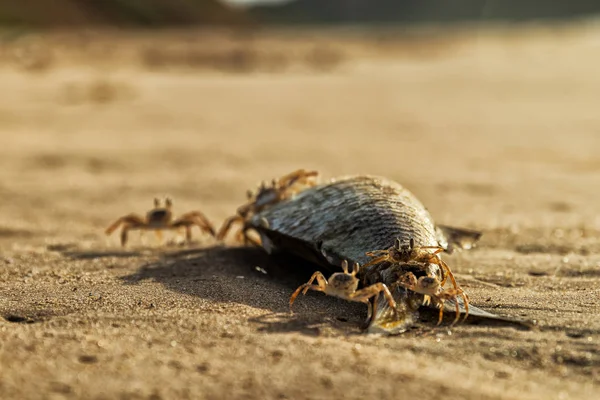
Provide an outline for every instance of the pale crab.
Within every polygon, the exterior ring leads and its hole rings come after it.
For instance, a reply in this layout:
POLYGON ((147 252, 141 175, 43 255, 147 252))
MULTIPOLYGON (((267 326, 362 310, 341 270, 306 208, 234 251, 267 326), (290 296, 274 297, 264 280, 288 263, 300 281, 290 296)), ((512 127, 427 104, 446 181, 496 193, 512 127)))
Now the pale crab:
POLYGON ((251 228, 248 223, 252 216, 270 206, 279 202, 290 198, 307 187, 316 186, 319 173, 316 171, 308 171, 303 169, 299 169, 278 179, 273 179, 269 186, 263 181, 255 194, 250 189, 247 193, 248 202, 237 209, 237 213, 225 221, 219 230, 217 237, 218 240, 223 240, 235 222, 242 225, 236 236, 236 240, 246 244, 250 243, 260 246, 260 243, 255 239, 249 236, 248 232, 251 228))
POLYGON ((358 290, 359 280, 356 276, 359 272, 360 266, 358 263, 354 263, 352 271, 348 272, 348 261, 344 260, 341 266, 344 272, 337 272, 332 274, 328 281, 322 273, 318 271, 314 273, 308 282, 300 286, 296 290, 291 296, 289 302, 291 312, 294 301, 301 292, 305 295, 310 290, 321 291, 328 295, 340 298, 345 300, 364 303, 368 305, 368 311, 367 322, 371 320, 373 313, 377 308, 378 295, 382 292, 394 313, 397 313, 397 305, 388 288, 384 283, 380 282, 358 290), (318 285, 312 284, 316 278, 318 285), (369 300, 374 297, 373 305, 369 300))
POLYGON ((194 211, 183 214, 178 219, 173 219, 172 204, 171 198, 166 198, 163 208, 159 199, 154 198, 154 208, 148 211, 145 216, 133 213, 120 217, 106 229, 105 234, 109 235, 121 226, 121 245, 125 246, 128 239, 128 232, 132 230, 153 230, 160 241, 162 237, 161 231, 166 230, 178 230, 185 227, 187 241, 191 241, 191 231, 193 226, 198 226, 204 232, 206 232, 215 237, 215 231, 212 225, 206 217, 200 211, 194 211))
MULTIPOLYGON (((418 279, 435 279, 435 283, 428 280, 421 281, 422 284, 427 285, 428 294, 420 290, 419 292, 430 296, 432 290, 434 296, 441 296, 445 298, 461 296, 465 305, 466 314, 468 315, 468 297, 458 285, 454 276, 448 265, 440 258, 438 254, 445 250, 441 247, 437 246, 415 246, 414 239, 411 237, 408 244, 402 244, 400 240, 396 238, 395 245, 386 250, 378 250, 365 253, 368 256, 375 258, 363 265, 363 268, 385 262, 389 262, 393 264, 406 263, 413 262, 425 264, 435 264, 439 266, 442 272, 442 282, 438 281, 437 278, 432 278, 422 277, 418 279), (453 286, 452 292, 442 290, 449 277, 453 286)), ((415 281, 413 286, 421 290, 426 287, 415 281)), ((458 310, 458 302, 456 304, 458 310)))
POLYGON ((451 325, 456 324, 460 318, 460 308, 457 299, 459 295, 463 297, 466 311, 464 319, 468 316, 468 298, 461 288, 443 289, 443 286, 437 278, 428 276, 422 276, 417 279, 414 274, 409 272, 401 280, 398 285, 417 293, 425 294, 423 304, 428 305, 432 303, 440 308, 439 317, 437 325, 441 324, 443 318, 444 304, 446 300, 454 300, 456 309, 456 317, 451 325))

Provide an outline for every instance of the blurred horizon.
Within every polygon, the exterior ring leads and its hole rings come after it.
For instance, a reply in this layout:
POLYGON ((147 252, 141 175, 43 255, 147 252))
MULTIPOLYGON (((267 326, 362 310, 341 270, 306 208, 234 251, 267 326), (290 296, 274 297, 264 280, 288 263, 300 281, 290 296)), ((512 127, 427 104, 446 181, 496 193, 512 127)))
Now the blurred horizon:
POLYGON ((32 28, 82 26, 156 27, 177 26, 219 26, 260 25, 313 24, 396 24, 474 22, 498 21, 519 22, 550 19, 555 20, 597 16, 600 12, 600 2, 591 0, 551 1, 488 0, 483 2, 478 0, 329 0, 325 2, 321 0, 105 0, 101 3, 82 0, 24 0, 17 2, 10 0, 0 0, 0 27, 22 26, 32 28))
POLYGON ((280 4, 289 3, 294 1, 296 0, 222 0, 223 2, 228 4, 248 6, 255 5, 259 5, 280 4))

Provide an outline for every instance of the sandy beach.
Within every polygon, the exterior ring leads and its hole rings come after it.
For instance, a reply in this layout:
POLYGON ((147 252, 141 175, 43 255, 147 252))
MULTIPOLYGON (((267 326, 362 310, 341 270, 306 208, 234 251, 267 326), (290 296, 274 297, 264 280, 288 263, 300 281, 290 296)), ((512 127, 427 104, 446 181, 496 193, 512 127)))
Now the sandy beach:
MULTIPOLYGON (((220 58, 191 33, 110 33, 80 36, 63 33, 3 42, 0 60, 0 190, 0 397, 4 399, 410 399, 593 399, 600 395, 600 113, 600 30, 591 24, 572 28, 478 29, 423 39, 395 40, 390 36, 361 40, 361 34, 340 37, 340 32, 281 37, 264 33, 244 43, 240 35, 223 42, 230 51, 220 58), (154 197, 172 196, 175 214, 199 209, 217 227, 245 201, 246 190, 298 168, 317 169, 325 178, 358 173, 384 175, 403 184, 419 197, 439 223, 484 231, 477 248, 445 257, 474 306, 501 315, 536 322, 531 330, 463 323, 452 327, 423 323, 401 336, 385 337, 363 334, 360 329, 367 307, 312 292, 296 301, 294 315, 288 312, 288 297, 312 272, 228 240, 224 244, 194 229, 194 243, 181 246, 169 232, 159 242, 152 232, 131 232, 129 247, 122 249, 117 234, 106 238, 103 230, 120 216, 151 210, 154 197), (257 51, 240 52, 243 44, 257 51)), ((211 49, 222 48, 215 34, 211 49)))

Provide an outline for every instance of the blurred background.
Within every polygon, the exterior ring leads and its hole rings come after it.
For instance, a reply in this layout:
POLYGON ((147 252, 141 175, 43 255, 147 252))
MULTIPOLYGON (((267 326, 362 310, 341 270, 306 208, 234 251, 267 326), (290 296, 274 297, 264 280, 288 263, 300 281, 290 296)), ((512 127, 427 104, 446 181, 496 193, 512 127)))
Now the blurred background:
POLYGON ((371 0, 331 0, 327 1, 311 0, 110 0, 99 2, 84 0, 56 0, 51 3, 43 0, 26 0, 18 2, 3 0, 1 4, 1 20, 3 24, 36 27, 95 26, 145 26, 150 27, 192 25, 230 25, 254 22, 260 24, 288 24, 292 23, 323 24, 408 23, 470 21, 483 22, 492 20, 509 21, 522 21, 544 19, 562 19, 586 16, 598 12, 600 5, 592 0, 574 0, 569 2, 536 0, 525 2, 514 0, 371 0))
POLYGON ((3 244, 15 247, 14 238, 29 238, 28 244, 56 240, 97 239, 108 222, 125 213, 147 211, 154 195, 172 195, 178 210, 203 209, 217 224, 244 201, 244 192, 259 182, 301 168, 317 168, 326 176, 353 173, 382 174, 403 182, 428 204, 439 221, 493 230, 566 228, 600 229, 597 207, 591 201, 600 182, 597 154, 600 122, 597 111, 600 89, 600 32, 597 20, 600 2, 590 0, 553 1, 479 0, 111 0, 97 1, 75 0, 0 0, 0 193, 6 202, 1 220, 3 244))

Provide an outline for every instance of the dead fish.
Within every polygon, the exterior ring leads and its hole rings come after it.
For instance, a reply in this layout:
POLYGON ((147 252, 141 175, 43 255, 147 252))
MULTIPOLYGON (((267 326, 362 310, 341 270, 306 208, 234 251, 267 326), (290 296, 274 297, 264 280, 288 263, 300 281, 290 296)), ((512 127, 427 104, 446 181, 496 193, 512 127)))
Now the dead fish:
MULTIPOLYGON (((249 203, 238 209, 253 211, 232 218, 243 222, 242 233, 248 238, 254 230, 261 240, 245 240, 259 244, 269 253, 276 251, 288 252, 321 266, 327 270, 338 274, 336 279, 340 279, 340 268, 348 263, 368 266, 360 270, 360 281, 364 288, 383 283, 391 293, 394 303, 385 298, 385 289, 378 290, 373 305, 377 305, 369 317, 367 331, 388 334, 403 333, 417 321, 419 308, 430 298, 439 299, 422 289, 428 286, 417 284, 425 278, 437 279, 438 286, 447 276, 441 263, 407 261, 399 263, 385 261, 369 264, 372 259, 367 253, 380 250, 392 249, 407 243, 418 249, 439 248, 444 252, 451 253, 456 249, 470 249, 481 238, 481 232, 435 224, 429 212, 413 194, 398 183, 383 177, 364 175, 346 176, 321 184, 316 184, 314 171, 299 170, 273 183, 270 188, 263 185, 256 196, 249 198, 249 203), (288 193, 305 176, 311 176, 311 185, 288 193), (266 202, 260 196, 261 192, 267 194, 270 201, 266 202), (413 276, 407 284, 401 280, 413 276), (280 192, 276 197, 271 191, 280 192)), ((432 301, 431 307, 455 307, 465 314, 465 301, 456 296, 448 302, 432 301)), ((496 316, 471 306, 471 314, 487 317, 496 316)), ((221 231, 227 231, 232 223, 227 221, 221 231)), ((362 291, 355 301, 365 301, 362 291)), ((345 294, 334 291, 338 297, 349 298, 345 294)), ((357 286, 346 290, 357 292, 357 286)), ((308 290, 305 284, 302 290, 308 290)))

